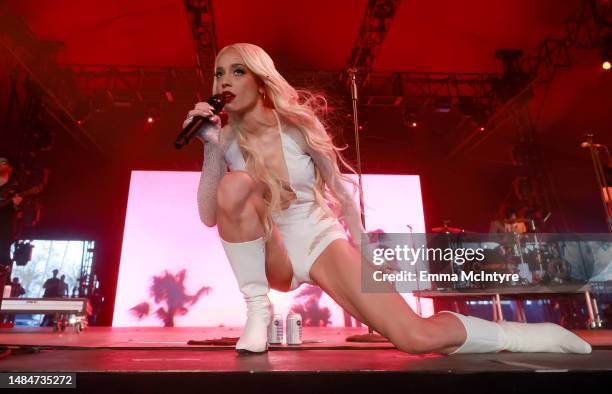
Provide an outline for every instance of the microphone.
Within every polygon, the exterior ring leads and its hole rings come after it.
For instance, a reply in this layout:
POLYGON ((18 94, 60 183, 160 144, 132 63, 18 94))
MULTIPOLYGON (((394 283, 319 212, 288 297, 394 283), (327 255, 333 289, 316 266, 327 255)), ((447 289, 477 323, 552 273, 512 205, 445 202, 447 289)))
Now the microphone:
MULTIPOLYGON (((195 136, 200 128, 210 123, 209 117, 198 116, 194 116, 187 126, 183 129, 176 139, 174 145, 176 149, 180 149, 189 143, 191 139, 195 136)), ((214 114, 218 114, 223 108, 226 103, 226 97, 222 94, 216 94, 208 99, 206 102, 212 106, 214 114)))
POLYGON ((586 141, 584 142, 582 142, 580 146, 582 148, 588 148, 592 147, 594 148, 598 148, 602 147, 602 144, 594 144, 590 142, 586 141))

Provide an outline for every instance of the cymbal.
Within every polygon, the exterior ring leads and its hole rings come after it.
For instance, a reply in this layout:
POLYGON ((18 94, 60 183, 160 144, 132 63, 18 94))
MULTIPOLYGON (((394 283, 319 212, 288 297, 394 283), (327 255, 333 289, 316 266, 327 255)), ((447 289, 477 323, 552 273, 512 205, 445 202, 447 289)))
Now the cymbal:
POLYGON ((438 233, 461 233, 465 231, 462 229, 452 227, 448 227, 444 226, 445 227, 435 227, 431 229, 431 232, 438 233))

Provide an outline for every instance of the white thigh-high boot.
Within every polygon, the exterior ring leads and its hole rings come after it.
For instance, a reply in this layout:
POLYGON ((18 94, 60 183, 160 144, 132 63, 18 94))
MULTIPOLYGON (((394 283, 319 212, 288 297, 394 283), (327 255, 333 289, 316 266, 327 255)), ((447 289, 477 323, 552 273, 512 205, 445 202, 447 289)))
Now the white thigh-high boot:
POLYGON ((466 353, 487 353, 505 350, 513 352, 544 352, 590 354, 592 350, 588 343, 573 333, 554 323, 522 323, 501 321, 494 322, 474 317, 463 315, 448 311, 442 311, 457 316, 465 328, 467 335, 465 343, 451 354, 466 353))
POLYGON ((272 318, 270 298, 268 298, 269 286, 265 271, 265 242, 262 237, 252 241, 236 243, 221 240, 224 249, 247 305, 247 320, 242 334, 236 345, 236 350, 240 352, 266 352, 268 347, 267 336, 267 330, 272 318))

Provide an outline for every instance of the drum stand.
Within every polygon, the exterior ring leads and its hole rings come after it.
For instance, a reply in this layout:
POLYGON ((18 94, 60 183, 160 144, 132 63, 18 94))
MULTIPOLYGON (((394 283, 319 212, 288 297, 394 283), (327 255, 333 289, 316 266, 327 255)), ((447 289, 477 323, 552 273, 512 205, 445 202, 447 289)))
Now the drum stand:
POLYGON ((593 134, 586 134, 587 142, 582 144, 582 147, 587 147, 590 152, 595 172, 597 183, 601 192, 600 195, 605 212, 609 232, 612 233, 612 225, 611 206, 612 202, 610 193, 606 183, 606 178, 599 152, 599 148, 603 148, 607 154, 609 162, 612 162, 608 148, 602 144, 597 144, 593 143, 593 134))
MULTIPOLYGON (((421 295, 420 297, 421 292, 419 276, 417 268, 419 262, 415 262, 414 266, 414 270, 416 281, 417 290, 416 303, 416 313, 420 316, 422 316, 421 295)), ((409 228, 410 232, 411 245, 413 250, 416 250, 416 246, 414 242, 414 237, 413 230, 412 226, 408 224, 407 227, 409 228)))

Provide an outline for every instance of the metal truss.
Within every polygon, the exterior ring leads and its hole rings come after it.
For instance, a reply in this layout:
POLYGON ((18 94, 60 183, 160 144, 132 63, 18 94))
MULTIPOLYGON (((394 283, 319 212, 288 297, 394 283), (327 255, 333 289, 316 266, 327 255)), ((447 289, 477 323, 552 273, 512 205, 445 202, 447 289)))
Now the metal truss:
POLYGON ((205 85, 208 81, 204 76, 209 73, 212 74, 212 66, 217 54, 217 49, 215 29, 211 0, 184 0, 185 6, 191 18, 192 33, 196 46, 197 59, 198 63, 198 67, 201 72, 201 79, 205 85))
POLYGON ((456 146, 449 154, 449 158, 476 147, 485 139, 489 137, 503 121, 513 116, 524 107, 533 96, 533 90, 539 85, 550 85, 554 79, 558 69, 571 67, 574 55, 571 50, 581 48, 596 48, 602 45, 602 37, 612 31, 612 9, 607 2, 599 0, 583 0, 581 6, 579 16, 567 18, 558 31, 551 34, 539 44, 532 55, 519 59, 518 71, 513 75, 519 77, 519 83, 513 86, 505 85, 506 88, 510 87, 513 91, 503 99, 503 105, 499 105, 489 120, 486 134, 475 130, 456 146))
MULTIPOLYGON (((149 106, 157 107, 165 102, 184 101, 192 103, 197 100, 202 100, 206 93, 201 83, 201 69, 190 67, 181 68, 169 67, 139 66, 100 65, 73 65, 62 66, 62 71, 78 84, 80 91, 84 97, 94 101, 93 106, 99 106, 112 105, 120 107, 130 107, 140 103, 149 106)), ((213 75, 206 75, 208 79, 213 75)))
MULTIPOLYGON (((556 68, 571 66, 571 48, 593 48, 599 46, 601 36, 610 30, 610 11, 601 0, 584 0, 580 16, 566 20, 561 33, 547 37, 537 48, 535 54, 521 59, 516 74, 466 73, 427 73, 405 72, 383 73, 372 71, 373 62, 399 6, 400 0, 368 0, 359 33, 347 63, 350 67, 358 69, 358 80, 361 84, 360 101, 362 106, 427 107, 445 106, 449 108, 456 108, 468 102, 490 115, 487 134, 531 98, 534 85, 539 82, 551 83, 556 68)), ((20 70, 44 92, 45 108, 59 124, 81 143, 101 150, 97 143, 77 121, 83 116, 83 101, 95 101, 94 105, 130 106, 139 103, 155 106, 174 101, 199 102, 208 96, 212 79, 212 64, 217 51, 211 1, 207 0, 185 0, 185 6, 191 17, 193 34, 197 46, 198 68, 184 68, 102 65, 57 65, 52 56, 60 46, 56 43, 46 43, 38 40, 22 21, 4 16, 1 26, 2 44, 20 70)), ((344 83, 347 75, 342 71, 288 71, 284 76, 295 86, 324 92, 337 97, 345 97, 344 83)), ((482 136, 467 137, 451 151, 451 156, 476 145, 482 136)))
POLYGON ((373 66, 375 58, 382 43, 389 29, 395 15, 400 2, 399 0, 369 0, 360 26, 358 35, 356 39, 347 62, 348 68, 353 68, 357 70, 357 82, 360 86, 366 78, 373 66))
MULTIPOLYGON (((204 100, 209 96, 211 83, 202 84, 200 79, 202 72, 198 68, 190 67, 179 68, 175 67, 100 65, 84 65, 73 64, 62 66, 62 71, 76 81, 83 96, 89 100, 93 100, 95 105, 101 106, 112 105, 119 107, 129 107, 141 104, 152 106, 159 106, 165 103, 178 102, 186 102, 191 103, 204 100)), ((342 94, 342 85, 338 71, 293 71, 284 72, 284 76, 293 86, 315 92, 325 92, 329 94, 338 95, 342 94)), ((205 79, 211 81, 213 77, 212 72, 207 71, 204 75, 205 79)))
POLYGON ((499 83, 503 78, 503 74, 489 73, 431 73, 411 72, 379 73, 373 72, 368 75, 366 83, 361 93, 363 106, 403 106, 407 105, 424 106, 433 106, 437 103, 452 106, 460 104, 465 98, 469 98, 486 106, 490 110, 494 108, 497 103, 496 89, 499 83))
POLYGON ((512 71, 511 59, 506 59, 504 66, 506 72, 505 79, 514 78, 516 91, 505 98, 489 121, 487 134, 474 130, 467 136, 447 155, 448 159, 475 148, 492 135, 499 125, 506 120, 511 120, 518 139, 513 154, 513 161, 517 169, 517 175, 513 183, 513 187, 516 197, 522 205, 532 215, 542 217, 552 209, 550 196, 554 195, 548 176, 545 172, 537 139, 537 132, 526 105, 533 95, 533 90, 539 85, 547 86, 553 82, 558 69, 572 67, 573 49, 589 49, 601 47, 604 36, 612 31, 612 9, 607 1, 595 0, 583 0, 579 15, 565 20, 561 28, 544 39, 538 46, 533 54, 524 59, 516 57, 517 67, 512 71))
POLYGON ((602 43, 602 37, 606 34, 612 32, 612 8, 609 2, 598 0, 582 0, 579 16, 567 18, 558 31, 554 32, 542 41, 531 56, 527 57, 523 63, 524 69, 533 77, 534 82, 551 83, 555 76, 557 69, 571 67, 573 56, 571 50, 576 48, 589 49, 600 47, 602 43))
POLYGON ((512 118, 514 122, 514 127, 519 141, 515 146, 513 152, 513 163, 517 171, 517 176, 513 184, 516 196, 528 210, 533 214, 538 213, 542 219, 552 208, 550 196, 554 195, 548 176, 546 172, 538 140, 536 128, 531 114, 526 106, 522 106, 512 118))
POLYGON ((38 39, 21 18, 14 17, 4 10, 0 8, 0 46, 7 55, 7 69, 12 70, 16 81, 25 81, 28 92, 37 91, 41 101, 41 107, 57 124, 71 135, 76 142, 85 147, 99 153, 103 152, 101 147, 89 133, 77 123, 74 114, 74 105, 78 102, 79 90, 74 80, 64 73, 55 60, 54 56, 62 47, 61 42, 45 41, 38 39))
POLYGON ((82 249, 81 265, 79 289, 78 297, 90 297, 92 296, 95 284, 94 276, 95 242, 93 241, 84 241, 82 249))

